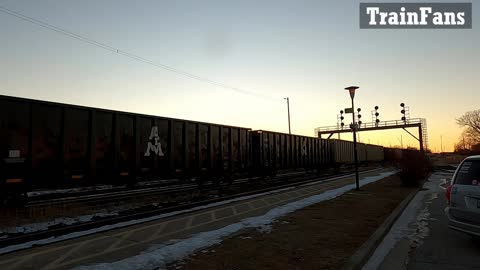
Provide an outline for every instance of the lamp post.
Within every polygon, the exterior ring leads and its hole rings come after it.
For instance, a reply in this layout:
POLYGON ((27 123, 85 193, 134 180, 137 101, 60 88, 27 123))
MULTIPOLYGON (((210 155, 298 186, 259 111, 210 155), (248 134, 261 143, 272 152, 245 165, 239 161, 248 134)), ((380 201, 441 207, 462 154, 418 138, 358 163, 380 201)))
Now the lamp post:
POLYGON ((287 97, 283 99, 287 100, 287 104, 288 118, 288 122, 289 134, 291 134, 290 118, 289 102, 289 97, 287 97))
POLYGON ((354 105, 354 101, 355 91, 360 87, 356 86, 349 86, 351 87, 346 87, 345 90, 348 90, 351 98, 352 108, 352 127, 353 133, 354 153, 355 173, 355 183, 356 187, 355 190, 360 191, 359 182, 358 159, 357 148, 357 142, 356 135, 357 125, 355 121, 354 105))

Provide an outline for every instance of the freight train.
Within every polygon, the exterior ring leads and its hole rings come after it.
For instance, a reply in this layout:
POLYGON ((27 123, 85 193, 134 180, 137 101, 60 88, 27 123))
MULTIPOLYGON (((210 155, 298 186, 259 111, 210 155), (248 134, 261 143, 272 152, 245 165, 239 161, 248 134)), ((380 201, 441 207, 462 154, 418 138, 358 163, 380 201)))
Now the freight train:
MULTIPOLYGON (((101 184, 125 185, 130 186, 138 182, 156 179, 194 179, 200 183, 209 180, 219 182, 241 177, 261 177, 274 176, 280 171, 303 170, 316 170, 333 166, 337 164, 352 162, 353 143, 348 141, 332 140, 238 127, 132 113, 5 96, 0 97, 0 197, 5 198, 35 189, 50 189, 101 184)), ((358 147, 359 161, 380 161, 384 159, 383 147, 360 143, 358 147)))

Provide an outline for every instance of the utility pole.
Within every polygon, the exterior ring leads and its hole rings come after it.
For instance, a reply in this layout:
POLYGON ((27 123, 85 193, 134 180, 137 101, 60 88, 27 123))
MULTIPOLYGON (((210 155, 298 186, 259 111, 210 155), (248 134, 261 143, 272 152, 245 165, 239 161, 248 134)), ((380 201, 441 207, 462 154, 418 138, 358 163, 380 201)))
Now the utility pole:
POLYGON ((441 143, 441 153, 443 153, 443 135, 440 135, 441 143))
POLYGON ((289 102, 289 97, 287 97, 283 99, 287 100, 287 104, 288 118, 288 122, 289 134, 291 134, 291 131, 290 118, 289 102))

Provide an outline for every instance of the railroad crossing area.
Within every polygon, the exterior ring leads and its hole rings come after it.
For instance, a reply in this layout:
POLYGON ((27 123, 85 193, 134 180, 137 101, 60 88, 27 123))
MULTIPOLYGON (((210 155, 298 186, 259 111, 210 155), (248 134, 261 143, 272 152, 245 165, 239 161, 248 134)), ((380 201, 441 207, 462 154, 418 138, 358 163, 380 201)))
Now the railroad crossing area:
MULTIPOLYGON (((234 224, 240 224, 247 219, 264 215, 281 206, 320 194, 326 194, 330 191, 342 188, 346 191, 353 188, 354 174, 345 176, 333 177, 328 179, 282 190, 237 199, 223 203, 218 203, 193 211, 151 221, 144 223, 89 235, 51 244, 31 248, 7 254, 0 256, 0 269, 69 269, 77 267, 96 268, 100 263, 104 267, 114 269, 118 268, 119 261, 166 246, 181 242, 181 240, 203 232, 208 232, 228 227, 234 224)), ((391 169, 380 169, 362 173, 359 181, 364 184, 370 180, 382 178, 395 172, 391 169)), ((166 262, 178 259, 173 253, 171 258, 165 258, 166 262)), ((137 269, 133 265, 128 269, 137 269)), ((183 249, 189 249, 186 245, 183 249)), ((232 232, 236 232, 234 227, 232 232)))

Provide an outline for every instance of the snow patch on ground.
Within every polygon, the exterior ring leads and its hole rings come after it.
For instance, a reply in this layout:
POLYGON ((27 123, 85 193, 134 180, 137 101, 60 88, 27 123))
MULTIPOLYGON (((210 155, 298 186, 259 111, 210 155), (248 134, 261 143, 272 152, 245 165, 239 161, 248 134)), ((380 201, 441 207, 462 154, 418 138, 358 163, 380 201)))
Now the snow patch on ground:
POLYGON ((383 240, 369 259, 367 263, 363 266, 362 270, 373 270, 378 268, 393 247, 402 239, 408 239, 410 243, 410 246, 414 248, 422 243, 422 239, 428 236, 429 230, 428 225, 431 220, 429 211, 429 207, 433 200, 438 198, 438 194, 444 192, 439 185, 444 175, 438 173, 434 173, 423 186, 424 189, 419 191, 402 213, 383 240))
MULTIPOLYGON (((163 269, 168 264, 182 259, 186 256, 193 253, 197 250, 221 243, 222 238, 239 231, 243 229, 254 228, 267 228, 275 219, 300 209, 323 201, 332 199, 355 188, 355 184, 351 184, 335 189, 294 202, 281 206, 272 209, 264 215, 255 217, 247 218, 237 223, 229 225, 220 229, 197 234, 187 239, 168 245, 160 246, 156 249, 148 251, 139 255, 115 262, 78 267, 77 270, 95 269, 93 270, 120 269, 163 269)), ((378 176, 365 177, 361 182, 362 186, 379 180, 397 173, 397 171, 380 173, 378 176)))
MULTIPOLYGON (((261 225, 256 228, 260 233, 267 234, 271 233, 272 229, 272 224, 263 224, 265 225, 261 225)), ((273 223, 273 220, 272 221, 273 223)))

